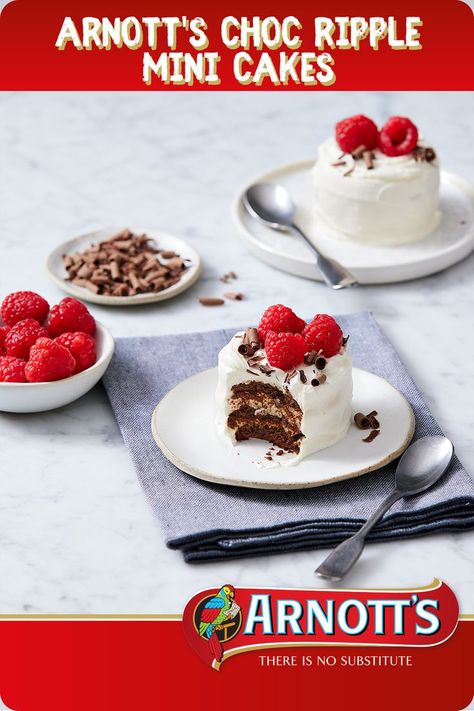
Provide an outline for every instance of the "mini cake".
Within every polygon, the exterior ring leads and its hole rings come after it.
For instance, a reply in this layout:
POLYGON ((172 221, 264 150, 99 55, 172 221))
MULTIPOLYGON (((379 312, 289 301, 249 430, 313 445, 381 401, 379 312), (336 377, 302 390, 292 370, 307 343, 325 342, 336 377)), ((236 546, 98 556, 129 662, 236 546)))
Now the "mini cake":
POLYGON ((220 352, 218 362, 218 383, 216 395, 216 422, 219 436, 234 444, 239 441, 253 439, 265 440, 273 446, 274 451, 267 453, 267 459, 278 461, 285 465, 294 464, 311 454, 336 443, 346 435, 351 421, 352 381, 352 365, 345 338, 339 326, 331 316, 319 314, 308 325, 287 307, 275 304, 266 310, 258 326, 236 334, 220 352), (276 458, 290 452, 290 457, 276 458))
POLYGON ((338 236, 364 242, 391 245, 413 242, 422 239, 436 228, 440 218, 439 205, 439 167, 434 150, 419 139, 417 127, 405 117, 391 117, 380 131, 371 119, 360 115, 340 121, 336 126, 335 137, 329 139, 319 147, 317 160, 312 172, 313 183, 315 187, 315 213, 318 220, 338 236))

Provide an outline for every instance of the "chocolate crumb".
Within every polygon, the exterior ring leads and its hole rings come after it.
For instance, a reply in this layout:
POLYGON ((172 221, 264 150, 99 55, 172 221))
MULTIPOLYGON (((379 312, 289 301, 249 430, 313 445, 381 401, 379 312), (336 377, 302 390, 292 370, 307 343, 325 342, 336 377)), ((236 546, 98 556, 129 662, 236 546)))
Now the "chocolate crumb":
POLYGON ((278 456, 282 456, 284 454, 284 450, 281 450, 281 449, 275 454, 278 456))
POLYGON ((224 283, 229 283, 234 280, 237 279, 237 275, 234 271, 230 271, 222 276, 221 278, 220 276, 220 281, 224 283))
POLYGON ((219 306, 224 304, 224 300, 220 298, 210 297, 201 297, 200 296, 199 301, 203 306, 219 306))
POLYGON ((224 292, 224 297, 230 300, 236 300, 240 301, 244 299, 244 295, 240 292, 226 292, 225 294, 224 292))
POLYGON ((380 433, 380 429, 373 429, 368 436, 361 441, 369 443, 372 442, 380 433))

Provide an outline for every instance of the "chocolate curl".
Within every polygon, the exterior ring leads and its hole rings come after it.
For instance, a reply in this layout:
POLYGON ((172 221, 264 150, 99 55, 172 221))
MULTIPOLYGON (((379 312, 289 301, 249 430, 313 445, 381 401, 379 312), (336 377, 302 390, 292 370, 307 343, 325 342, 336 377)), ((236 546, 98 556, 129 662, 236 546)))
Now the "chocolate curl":
POLYGON ((358 159, 362 157, 365 151, 367 150, 365 145, 361 144, 361 145, 357 147, 353 152, 352 150, 352 156, 354 159, 358 159))
POLYGON ((371 442, 380 434, 380 430, 378 429, 373 429, 368 436, 361 441, 369 443, 371 442))
POLYGON ((310 351, 305 355, 304 362, 309 365, 310 365, 314 364, 319 354, 315 351, 310 351))
POLYGON ((260 347, 260 343, 257 328, 247 328, 244 334, 242 343, 238 346, 238 352, 247 357, 253 356, 260 347))
POLYGON ((367 151, 367 150, 363 152, 363 158, 366 165, 367 169, 373 169, 374 165, 373 163, 374 155, 372 151, 367 151))
POLYGON ((301 369, 297 372, 299 372, 300 381, 304 384, 307 382, 307 378, 305 373, 304 370, 301 369))
POLYGON ((315 360, 314 363, 316 367, 320 371, 324 369, 327 363, 327 359, 322 356, 318 356, 315 360))
POLYGON ((367 416, 362 413, 359 412, 355 414, 354 419, 355 424, 360 430, 370 429, 370 423, 367 416))

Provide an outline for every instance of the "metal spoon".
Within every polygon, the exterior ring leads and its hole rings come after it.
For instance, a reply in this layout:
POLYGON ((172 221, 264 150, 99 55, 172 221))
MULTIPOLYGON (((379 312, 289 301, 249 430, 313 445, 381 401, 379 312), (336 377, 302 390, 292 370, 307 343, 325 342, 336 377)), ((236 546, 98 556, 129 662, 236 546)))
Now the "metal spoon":
POLYGON ((335 289, 340 289, 350 286, 354 286, 359 283, 348 270, 335 260, 323 255, 294 221, 295 213, 295 206, 288 192, 283 186, 271 183, 257 183, 247 189, 243 197, 243 203, 249 213, 267 226, 273 229, 286 232, 292 232, 302 238, 316 256, 316 263, 326 284, 335 289))
POLYGON ((338 545, 315 571, 320 577, 331 580, 341 580, 351 569, 359 558, 364 547, 367 534, 392 505, 401 498, 418 494, 426 490, 438 481, 450 464, 454 451, 452 443, 445 436, 427 436, 416 441, 405 451, 398 464, 395 477, 395 487, 393 491, 366 522, 358 532, 338 545))

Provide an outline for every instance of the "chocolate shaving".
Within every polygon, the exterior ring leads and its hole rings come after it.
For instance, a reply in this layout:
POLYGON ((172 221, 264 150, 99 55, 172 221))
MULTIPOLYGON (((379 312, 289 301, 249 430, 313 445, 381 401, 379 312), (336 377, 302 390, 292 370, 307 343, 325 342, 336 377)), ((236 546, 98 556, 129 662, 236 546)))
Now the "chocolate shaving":
POLYGON ((343 176, 349 176, 353 171, 355 167, 353 164, 348 170, 343 173, 343 176))
POLYGON ((338 160, 334 162, 331 165, 334 167, 344 166, 347 165, 346 161, 344 160, 338 160))
POLYGON ((230 271, 222 276, 219 280, 224 283, 229 283, 234 280, 237 279, 237 275, 234 271, 230 271))
POLYGON ((311 351, 306 354, 304 358, 304 362, 309 365, 314 364, 319 354, 315 351, 311 351))
POLYGON ((350 337, 349 335, 345 337, 343 337, 342 346, 344 347, 346 346, 348 341, 350 337))
POLYGON ((380 433, 380 429, 373 429, 368 436, 361 441, 369 443, 372 442, 380 433))
POLYGON ((367 168, 368 169, 373 169, 374 166, 373 162, 374 156, 373 152, 369 150, 365 150, 362 155, 367 168))
POLYGON ((318 374, 317 378, 313 378, 311 381, 311 385, 314 387, 321 385, 325 383, 327 379, 327 376, 323 373, 319 373, 321 374, 318 374))
POLYGON ((412 153, 416 161, 425 161, 429 163, 433 162, 436 158, 436 154, 433 148, 429 147, 416 146, 412 153))
POLYGON ((93 244, 82 252, 63 255, 63 263, 68 275, 67 280, 96 294, 108 296, 131 296, 141 293, 157 293, 179 282, 188 266, 182 258, 174 252, 162 250, 145 234, 140 235, 134 234, 128 229, 124 229, 112 237, 97 244, 93 244), (168 257, 170 259, 165 263, 160 260, 168 257))
POLYGON ((299 372, 300 381, 304 384, 307 382, 307 378, 305 373, 304 370, 301 369, 297 372, 299 372))
POLYGON ((273 370, 268 364, 262 364, 264 365, 259 365, 259 370, 263 373, 267 375, 269 375, 274 372, 274 368, 273 370))
POLYGON ((240 301, 244 299, 244 295, 240 292, 226 292, 225 294, 224 292, 224 297, 230 300, 236 300, 240 301))
POLYGON ((258 376, 259 376, 259 373, 253 371, 249 369, 246 369, 246 373, 247 372, 253 375, 258 376))
POLYGON ((200 296, 199 301, 203 306, 219 306, 224 304, 224 300, 220 298, 212 297, 201 297, 200 296))

